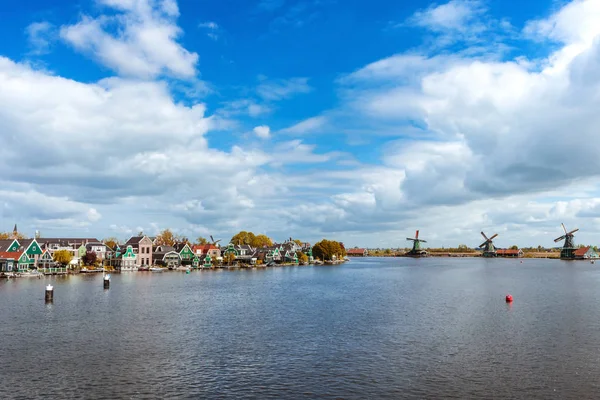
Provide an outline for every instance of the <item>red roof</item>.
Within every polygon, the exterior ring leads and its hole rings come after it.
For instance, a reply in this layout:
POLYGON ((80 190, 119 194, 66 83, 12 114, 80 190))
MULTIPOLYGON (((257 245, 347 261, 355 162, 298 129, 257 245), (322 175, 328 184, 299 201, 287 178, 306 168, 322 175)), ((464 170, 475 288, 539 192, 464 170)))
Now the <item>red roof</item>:
POLYGON ((361 254, 361 255, 365 253, 365 249, 363 248, 353 248, 351 249, 347 249, 346 253, 349 254, 361 254))
POLYGON ((212 244, 206 244, 204 245, 195 245, 192 247, 192 251, 197 255, 200 250, 200 254, 205 254, 210 250, 216 250, 219 248, 218 247, 212 244))
POLYGON ((498 249, 497 252, 498 255, 516 255, 520 254, 520 250, 518 249, 498 249))
POLYGON ((583 257, 587 252, 590 248, 590 246, 586 247, 580 248, 576 250, 575 249, 574 255, 577 257, 583 257))
POLYGON ((13 259, 18 260, 21 256, 23 252, 24 251, 19 251, 17 252, 0 252, 0 258, 3 259, 13 259))

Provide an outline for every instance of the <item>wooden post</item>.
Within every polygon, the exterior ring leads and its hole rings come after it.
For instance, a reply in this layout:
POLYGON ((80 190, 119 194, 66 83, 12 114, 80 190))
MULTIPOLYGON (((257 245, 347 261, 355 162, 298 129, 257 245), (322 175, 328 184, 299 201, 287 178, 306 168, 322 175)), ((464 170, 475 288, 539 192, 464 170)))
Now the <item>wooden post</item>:
POLYGON ((49 284, 49 285, 46 286, 45 295, 45 301, 46 303, 50 303, 53 302, 53 286, 49 284))

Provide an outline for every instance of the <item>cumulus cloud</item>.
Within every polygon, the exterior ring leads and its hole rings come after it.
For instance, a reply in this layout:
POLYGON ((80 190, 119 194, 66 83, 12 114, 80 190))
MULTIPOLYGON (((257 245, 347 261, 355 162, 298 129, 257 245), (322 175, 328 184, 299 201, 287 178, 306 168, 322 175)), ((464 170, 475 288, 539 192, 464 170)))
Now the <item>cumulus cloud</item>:
POLYGON ((198 54, 188 51, 176 41, 183 33, 176 23, 179 11, 175 0, 129 0, 125 1, 109 0, 100 0, 101 4, 115 12, 93 17, 84 15, 77 24, 62 26, 60 30, 61 37, 76 49, 88 55, 121 75, 130 77, 153 78, 163 74, 180 78, 191 79, 197 75, 196 66, 198 59, 198 54))
POLYGON ((263 126, 258 126, 253 129, 253 131, 256 135, 258 137, 262 139, 266 139, 270 137, 270 130, 269 126, 261 125, 263 126))

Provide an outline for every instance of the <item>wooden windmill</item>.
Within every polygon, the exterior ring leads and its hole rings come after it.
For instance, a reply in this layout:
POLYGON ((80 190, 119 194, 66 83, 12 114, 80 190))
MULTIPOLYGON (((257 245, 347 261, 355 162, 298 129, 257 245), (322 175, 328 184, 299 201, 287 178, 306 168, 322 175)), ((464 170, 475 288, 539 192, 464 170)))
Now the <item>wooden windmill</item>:
POLYGON ((495 247, 493 244, 493 239, 497 237, 498 235, 497 233, 492 236, 489 238, 483 233, 485 232, 481 232, 481 235, 484 237, 485 241, 478 247, 483 249, 483 256, 486 257, 495 257, 497 256, 497 252, 495 247))
POLYGON ((420 257, 427 256, 427 251, 426 251, 422 249, 421 250, 420 243, 426 243, 426 240, 420 239, 419 238, 419 230, 416 230, 415 237, 413 238, 409 238, 405 239, 413 242, 413 246, 411 250, 405 255, 415 257, 420 257))
POLYGON ((580 229, 575 229, 569 232, 567 232, 566 228, 562 222, 561 224, 565 234, 555 239, 554 242, 558 242, 564 239, 564 244, 562 250, 561 248, 561 252, 560 259, 573 259, 576 248, 574 242, 573 237, 574 239, 574 233, 580 229))

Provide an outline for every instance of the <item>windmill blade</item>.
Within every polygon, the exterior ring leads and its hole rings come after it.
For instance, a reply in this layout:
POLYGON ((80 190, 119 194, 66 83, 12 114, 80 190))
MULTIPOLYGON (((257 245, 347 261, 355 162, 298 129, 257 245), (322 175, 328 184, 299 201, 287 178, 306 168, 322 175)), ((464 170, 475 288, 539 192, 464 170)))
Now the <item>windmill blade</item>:
POLYGON ((419 230, 416 230, 415 240, 416 239, 418 239, 419 234, 419 230))
POLYGON ((419 240, 420 242, 427 243, 427 241, 425 240, 419 240))
POLYGON ((485 242, 478 246, 480 248, 485 246, 488 242, 487 240, 486 242, 485 242))
POLYGON ((573 230, 566 235, 571 235, 579 230, 580 229, 576 229, 574 230, 573 230))
POLYGON ((406 238, 406 240, 410 241, 414 241, 417 239, 411 238, 406 238))
POLYGON ((213 237, 214 236, 210 235, 211 241, 214 242, 215 242, 213 237))
POLYGON ((566 235, 567 233, 567 231, 565 225, 564 227, 564 223, 561 223, 563 229, 565 233, 566 235))
POLYGON ((495 234, 489 239, 490 241, 494 239, 494 238, 498 236, 497 232, 496 234, 495 234))
POLYGON ((564 235, 560 237, 555 239, 554 242, 557 242, 562 240, 565 239, 566 235, 564 235))
POLYGON ((215 244, 219 243, 221 240, 220 238, 219 240, 212 242, 215 244))
POLYGON ((488 237, 483 233, 485 232, 481 232, 481 235, 487 240, 485 241, 489 240, 488 237))

